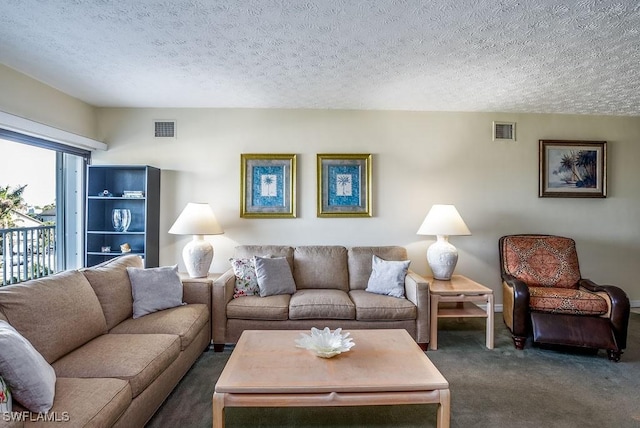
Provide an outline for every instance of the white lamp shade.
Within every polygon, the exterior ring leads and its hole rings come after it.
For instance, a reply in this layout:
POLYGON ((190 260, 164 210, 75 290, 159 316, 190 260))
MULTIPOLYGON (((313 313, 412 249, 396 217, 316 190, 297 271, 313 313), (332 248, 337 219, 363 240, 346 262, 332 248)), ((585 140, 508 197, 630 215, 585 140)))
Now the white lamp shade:
POLYGON ((209 204, 205 203, 188 203, 177 219, 170 229, 168 233, 180 235, 215 235, 225 233, 219 224, 209 204))
POLYGON ((462 235, 471 235, 470 231, 460 215, 454 205, 437 205, 432 206, 419 229, 417 232, 418 235, 441 235, 445 236, 462 235))

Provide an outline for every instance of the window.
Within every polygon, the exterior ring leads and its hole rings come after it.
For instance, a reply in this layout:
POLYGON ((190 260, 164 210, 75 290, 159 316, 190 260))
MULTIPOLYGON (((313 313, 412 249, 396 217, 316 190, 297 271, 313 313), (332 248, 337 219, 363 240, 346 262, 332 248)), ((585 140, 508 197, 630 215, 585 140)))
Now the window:
POLYGON ((90 157, 90 151, 0 128, 0 157, 4 166, 0 171, 0 256, 0 286, 43 276, 62 270, 81 267, 83 263, 83 249, 84 176, 90 157), (17 186, 27 184, 23 190, 17 186))

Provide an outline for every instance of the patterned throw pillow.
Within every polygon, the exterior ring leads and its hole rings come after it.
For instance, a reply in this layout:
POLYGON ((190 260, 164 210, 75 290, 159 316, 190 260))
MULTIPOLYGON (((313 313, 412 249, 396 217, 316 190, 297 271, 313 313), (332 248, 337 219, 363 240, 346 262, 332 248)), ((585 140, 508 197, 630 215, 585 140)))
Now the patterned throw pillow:
POLYGON ((234 258, 229 259, 236 278, 233 297, 236 298, 246 296, 259 295, 259 289, 256 274, 254 259, 234 258))
POLYGON ((12 403, 11 394, 9 389, 6 383, 2 377, 0 377, 0 413, 12 413, 12 403))

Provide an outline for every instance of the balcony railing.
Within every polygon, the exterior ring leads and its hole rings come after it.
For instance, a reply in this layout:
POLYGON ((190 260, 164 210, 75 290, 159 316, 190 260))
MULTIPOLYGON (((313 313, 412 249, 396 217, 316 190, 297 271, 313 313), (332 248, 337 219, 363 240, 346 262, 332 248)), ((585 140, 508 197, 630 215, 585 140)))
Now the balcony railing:
POLYGON ((0 286, 17 283, 31 279, 43 277, 55 273, 56 265, 55 225, 34 227, 0 229, 0 286))

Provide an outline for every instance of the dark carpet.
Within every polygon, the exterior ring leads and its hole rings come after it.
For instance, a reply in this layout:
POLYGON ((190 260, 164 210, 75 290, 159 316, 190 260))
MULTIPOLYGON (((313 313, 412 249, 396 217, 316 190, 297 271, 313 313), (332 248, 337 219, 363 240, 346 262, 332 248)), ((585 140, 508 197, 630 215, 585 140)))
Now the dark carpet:
MULTIPOLYGON (((451 427, 487 427, 617 427, 640 427, 640 314, 631 314, 627 349, 619 363, 610 362, 603 350, 595 354, 534 347, 529 341, 523 351, 515 351, 509 332, 501 321, 501 314, 496 314, 495 349, 489 351, 484 345, 484 319, 446 319, 440 321, 437 351, 428 351, 427 355, 450 383, 451 397, 451 427)), ((436 405, 309 408, 226 408, 226 426, 230 428, 253 427, 435 427, 436 405)), ((215 383, 233 349, 229 347, 223 353, 205 352, 183 379, 149 423, 147 427, 212 427, 212 396, 215 383)))

